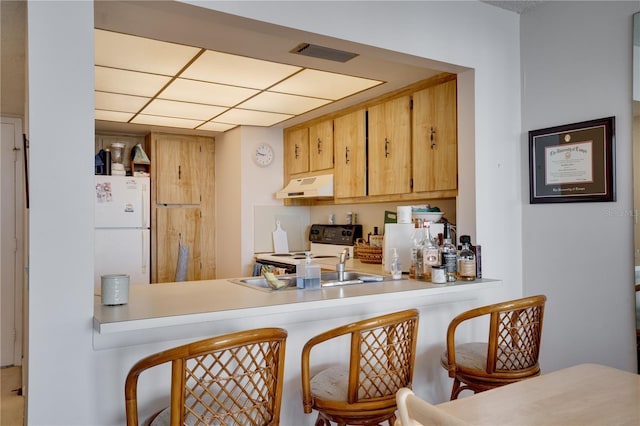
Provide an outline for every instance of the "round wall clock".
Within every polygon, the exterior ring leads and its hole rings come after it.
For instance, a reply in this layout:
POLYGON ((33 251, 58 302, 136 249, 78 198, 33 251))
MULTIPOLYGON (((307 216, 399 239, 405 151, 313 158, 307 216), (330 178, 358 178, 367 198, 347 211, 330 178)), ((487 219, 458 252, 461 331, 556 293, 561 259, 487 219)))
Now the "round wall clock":
POLYGON ((274 158, 274 153, 273 148, 269 145, 264 143, 259 145, 255 148, 254 155, 254 160, 256 164, 262 167, 268 166, 273 162, 274 158))

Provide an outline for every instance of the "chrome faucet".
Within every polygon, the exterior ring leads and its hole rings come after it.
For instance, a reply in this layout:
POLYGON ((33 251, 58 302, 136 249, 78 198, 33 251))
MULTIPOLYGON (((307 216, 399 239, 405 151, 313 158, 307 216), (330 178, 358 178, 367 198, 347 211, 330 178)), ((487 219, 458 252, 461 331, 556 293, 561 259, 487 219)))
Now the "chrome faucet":
POLYGON ((339 262, 336 266, 336 270, 338 274, 338 281, 344 281, 345 266, 345 262, 349 259, 349 248, 344 248, 339 257, 339 262))

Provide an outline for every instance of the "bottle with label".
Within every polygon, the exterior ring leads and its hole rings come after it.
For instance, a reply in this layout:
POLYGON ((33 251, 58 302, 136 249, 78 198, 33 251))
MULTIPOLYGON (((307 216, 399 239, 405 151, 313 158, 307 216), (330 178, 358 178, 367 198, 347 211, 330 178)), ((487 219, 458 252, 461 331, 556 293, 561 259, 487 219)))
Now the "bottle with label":
POLYGON ((425 239, 423 223, 419 221, 418 226, 415 230, 414 241, 414 246, 416 259, 415 268, 415 279, 424 280, 423 262, 423 252, 425 239))
POLYGON ((443 244, 440 250, 441 254, 442 264, 445 268, 447 282, 456 282, 457 266, 457 248, 452 244, 450 230, 450 223, 444 223, 443 244))
POLYGON ((431 238, 430 231, 430 227, 429 222, 426 222, 425 233, 425 242, 423 250, 423 272, 425 280, 431 280, 432 274, 432 267, 440 265, 440 260, 439 251, 438 247, 434 244, 434 240, 431 238))
POLYGON ((319 264, 313 264, 311 261, 311 251, 305 252, 306 256, 305 263, 296 266, 296 286, 300 289, 317 289, 321 288, 321 269, 319 264))
POLYGON ((458 254, 457 269, 457 279, 470 281, 476 279, 476 258, 470 246, 470 236, 466 235, 460 236, 461 249, 458 254))

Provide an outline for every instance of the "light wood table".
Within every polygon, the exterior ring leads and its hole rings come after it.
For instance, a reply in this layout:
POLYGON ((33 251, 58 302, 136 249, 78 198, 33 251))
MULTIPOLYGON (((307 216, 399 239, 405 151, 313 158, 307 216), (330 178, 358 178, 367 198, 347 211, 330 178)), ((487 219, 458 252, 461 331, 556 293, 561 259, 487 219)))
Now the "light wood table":
POLYGON ((604 425, 640 425, 640 375, 597 364, 582 364, 526 380, 452 401, 437 405, 438 408, 473 425, 604 425))

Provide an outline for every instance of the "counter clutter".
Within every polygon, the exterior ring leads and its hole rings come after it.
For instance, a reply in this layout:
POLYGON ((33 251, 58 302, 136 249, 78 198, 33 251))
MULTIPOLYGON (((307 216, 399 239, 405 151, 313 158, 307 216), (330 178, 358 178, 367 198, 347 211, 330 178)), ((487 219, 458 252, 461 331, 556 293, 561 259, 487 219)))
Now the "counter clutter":
MULTIPOLYGON (((105 399, 101 411, 106 424, 123 424, 121 391, 127 371, 139 359, 167 348, 217 335, 260 327, 282 327, 288 332, 281 424, 312 425, 314 417, 303 413, 300 401, 300 353, 310 335, 315 335, 337 326, 386 313, 415 308, 420 311, 420 327, 417 351, 422 354, 424 363, 417 366, 414 375, 416 391, 426 395, 433 389, 439 393, 432 400, 445 401, 450 381, 444 370, 435 374, 424 366, 440 362, 433 348, 444 343, 447 325, 457 312, 501 300, 504 287, 500 281, 487 279, 436 286, 428 282, 406 279, 336 286, 319 289, 302 289, 262 290, 238 284, 229 279, 222 279, 148 285, 131 285, 128 304, 116 306, 103 306, 99 295, 95 296, 93 347, 101 356, 101 370, 101 386, 108 390, 99 395, 105 399)), ((164 401, 154 378, 141 386, 150 399, 139 402, 142 416, 155 412, 164 401)), ((381 265, 367 265, 351 260, 356 267, 347 271, 356 274, 381 272, 381 265)), ((337 362, 337 351, 323 350, 316 354, 328 363, 337 362)))

